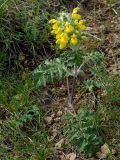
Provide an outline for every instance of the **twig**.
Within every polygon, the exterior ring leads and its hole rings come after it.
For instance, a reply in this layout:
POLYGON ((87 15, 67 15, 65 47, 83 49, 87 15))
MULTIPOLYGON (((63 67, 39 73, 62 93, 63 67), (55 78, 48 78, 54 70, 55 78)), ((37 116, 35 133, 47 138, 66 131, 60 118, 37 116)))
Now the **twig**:
POLYGON ((74 113, 75 116, 76 114, 72 101, 73 102, 72 98, 74 94, 74 90, 75 80, 72 86, 73 90, 72 88, 72 93, 71 95, 70 90, 69 79, 67 77, 66 81, 67 79, 67 83, 68 97, 68 105, 71 109, 72 107, 72 109, 74 113))
POLYGON ((69 80, 67 76, 67 80, 66 78, 67 82, 67 86, 68 94, 68 105, 72 106, 71 105, 71 96, 70 91, 69 80))
POLYGON ((95 38, 96 39, 100 41, 101 41, 103 40, 97 37, 98 36, 93 35, 90 33, 85 33, 88 35, 95 38))
POLYGON ((83 62, 80 66, 75 72, 75 76, 76 78, 79 74, 81 69, 85 64, 87 62, 83 62))
POLYGON ((73 99, 75 90, 75 87, 76 77, 74 77, 73 80, 71 92, 71 105, 73 103, 73 99))

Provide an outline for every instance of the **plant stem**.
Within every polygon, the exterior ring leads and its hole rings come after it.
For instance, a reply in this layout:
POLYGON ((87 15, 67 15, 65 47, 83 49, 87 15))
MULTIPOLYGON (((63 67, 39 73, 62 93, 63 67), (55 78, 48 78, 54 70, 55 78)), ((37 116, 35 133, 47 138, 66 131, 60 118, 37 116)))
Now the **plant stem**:
POLYGON ((71 101, 71 97, 70 90, 69 81, 68 76, 66 80, 68 81, 66 81, 67 83, 68 97, 68 106, 71 106, 72 105, 71 101))

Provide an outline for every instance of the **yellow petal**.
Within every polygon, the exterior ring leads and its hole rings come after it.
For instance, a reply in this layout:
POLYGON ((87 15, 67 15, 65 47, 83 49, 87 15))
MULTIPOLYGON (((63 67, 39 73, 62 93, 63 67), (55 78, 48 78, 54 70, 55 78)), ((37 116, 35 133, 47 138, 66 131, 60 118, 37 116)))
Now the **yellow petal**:
POLYGON ((61 36, 61 42, 64 43, 68 43, 69 38, 67 34, 65 33, 64 32, 61 36))
POLYGON ((56 44, 59 44, 60 43, 60 39, 57 39, 56 42, 56 44))
POLYGON ((52 24, 57 22, 57 20, 56 19, 52 19, 48 22, 52 24))
POLYGON ((82 31, 86 30, 88 28, 84 25, 79 25, 78 28, 82 31))
POLYGON ((76 44, 77 46, 78 40, 77 35, 73 34, 71 37, 70 44, 75 46, 76 44))
POLYGON ((81 8, 78 7, 74 8, 72 13, 77 13, 80 9, 81 8))
POLYGON ((55 30, 57 30, 59 28, 58 23, 56 23, 51 27, 55 30))
POLYGON ((85 23, 87 21, 83 19, 79 21, 79 25, 81 25, 85 23))
POLYGON ((62 28, 59 27, 57 31, 57 34, 62 34, 63 30, 62 32, 62 28))
POLYGON ((64 49, 66 47, 67 43, 60 43, 60 47, 59 45, 60 49, 64 49))
POLYGON ((57 31, 53 30, 52 29, 51 34, 55 34, 56 32, 57 31))
POLYGON ((56 34, 56 38, 57 40, 61 38, 61 34, 57 33, 59 34, 56 34))
POLYGON ((72 13, 72 18, 76 20, 77 20, 81 19, 81 15, 80 14, 72 13))
POLYGON ((65 28, 65 30, 67 33, 71 33, 74 29, 74 28, 71 24, 67 24, 65 28))

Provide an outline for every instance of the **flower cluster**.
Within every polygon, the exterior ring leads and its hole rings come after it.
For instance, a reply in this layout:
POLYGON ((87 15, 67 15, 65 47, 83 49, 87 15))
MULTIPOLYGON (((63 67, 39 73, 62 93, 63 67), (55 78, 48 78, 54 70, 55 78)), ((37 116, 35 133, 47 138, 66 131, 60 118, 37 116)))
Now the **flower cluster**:
POLYGON ((60 49, 63 49, 68 46, 72 48, 73 47, 78 46, 76 45, 80 44, 80 41, 83 40, 87 39, 86 35, 85 37, 85 33, 84 31, 88 28, 85 25, 86 20, 82 19, 81 15, 77 12, 81 9, 78 7, 73 9, 72 13, 63 13, 65 12, 60 13, 60 16, 56 19, 52 19, 48 22, 50 22, 52 26, 52 31, 50 32, 54 35, 55 35, 56 40, 56 44, 58 44, 60 49))

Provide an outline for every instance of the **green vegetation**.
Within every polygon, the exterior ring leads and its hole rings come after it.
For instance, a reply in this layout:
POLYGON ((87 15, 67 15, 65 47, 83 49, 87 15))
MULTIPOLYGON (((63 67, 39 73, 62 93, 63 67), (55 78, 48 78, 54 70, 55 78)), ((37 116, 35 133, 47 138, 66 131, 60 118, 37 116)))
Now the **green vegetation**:
POLYGON ((45 131, 45 126, 43 120, 43 111, 41 107, 37 104, 36 99, 33 95, 31 95, 33 88, 32 82, 30 78, 28 76, 24 78, 25 74, 25 72, 21 79, 21 76, 7 77, 1 78, 0 83, 0 112, 1 119, 0 123, 1 136, 0 140, 1 142, 0 157, 4 159, 16 159, 33 159, 31 158, 40 159, 46 159, 47 155, 49 155, 51 149, 48 144, 48 137, 47 139, 48 134, 46 130, 45 131))
POLYGON ((103 0, 103 2, 89 2, 79 0, 74 2, 62 0, 57 2, 49 0, 45 1, 41 0, 28 0, 24 1, 18 0, 0 0, 0 160, 33 160, 72 159, 67 157, 71 152, 79 158, 88 159, 92 157, 102 159, 119 160, 120 136, 120 84, 119 55, 119 45, 118 41, 119 31, 118 17, 119 11, 119 3, 115 0, 103 0), (103 154, 102 148, 105 144, 107 148, 107 152, 103 154), (112 21, 112 25, 108 20, 112 21), (116 38, 112 41, 110 40, 116 38))
POLYGON ((67 113, 66 117, 68 121, 68 123, 66 127, 65 128, 65 133, 71 142, 73 142, 79 151, 84 152, 90 156, 93 154, 97 153, 100 149, 99 147, 101 142, 102 142, 100 138, 99 137, 98 133, 96 129, 95 118, 93 112, 89 111, 87 111, 80 109, 77 114, 76 116, 72 115, 71 113, 67 113))

